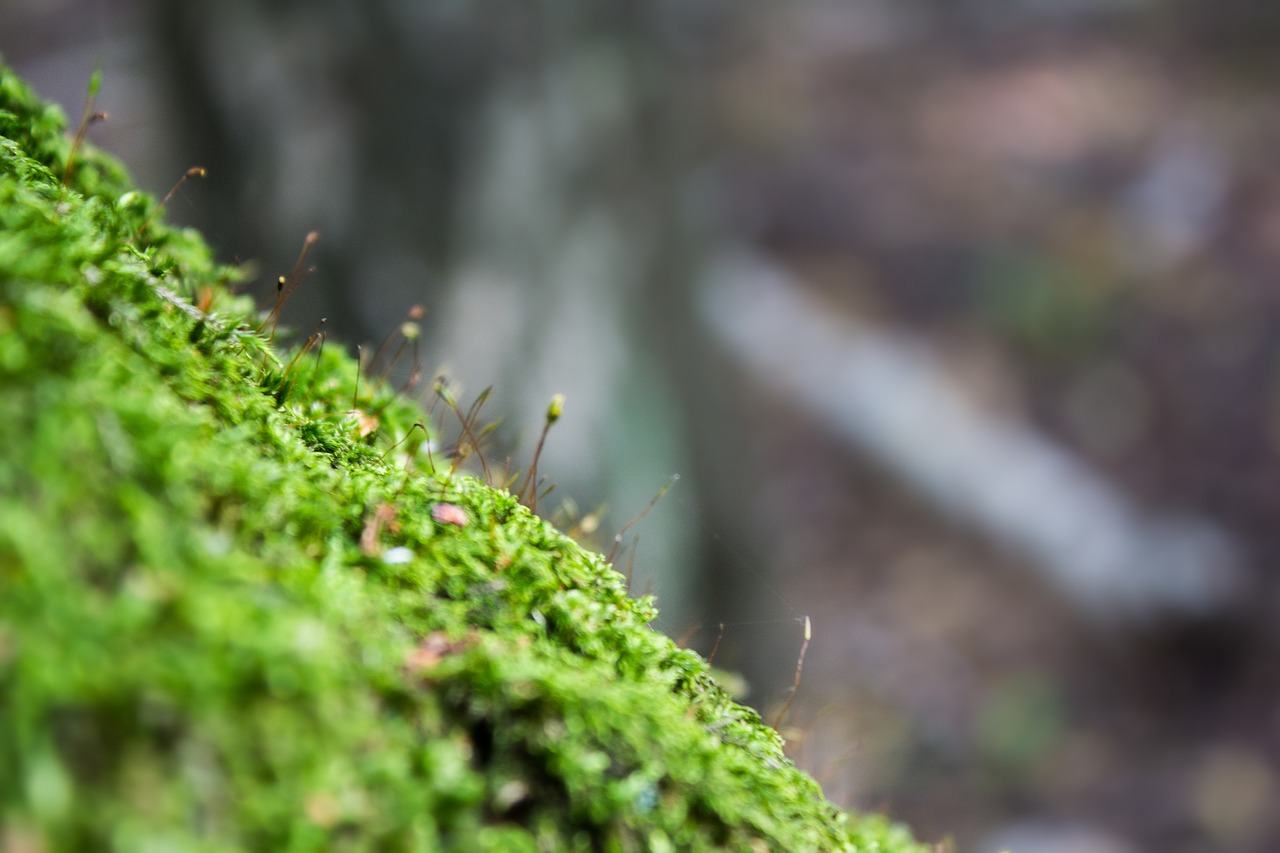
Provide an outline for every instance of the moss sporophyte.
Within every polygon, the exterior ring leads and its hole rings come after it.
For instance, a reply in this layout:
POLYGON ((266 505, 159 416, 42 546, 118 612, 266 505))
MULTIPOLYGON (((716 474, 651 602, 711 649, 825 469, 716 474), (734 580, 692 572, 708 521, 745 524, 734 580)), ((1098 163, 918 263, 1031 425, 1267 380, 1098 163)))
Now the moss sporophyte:
POLYGON ((38 99, 0 63, 0 510, 0 823, 5 850, 839 850, 922 851, 886 820, 842 813, 784 756, 778 735, 718 687, 703 659, 650 629, 652 602, 632 597, 604 557, 585 551, 506 492, 432 462, 424 412, 318 336, 303 359, 275 347, 276 309, 264 319, 230 288, 241 272, 216 263, 198 234, 166 225, 155 198, 134 189, 115 160, 68 136, 62 112, 38 99))

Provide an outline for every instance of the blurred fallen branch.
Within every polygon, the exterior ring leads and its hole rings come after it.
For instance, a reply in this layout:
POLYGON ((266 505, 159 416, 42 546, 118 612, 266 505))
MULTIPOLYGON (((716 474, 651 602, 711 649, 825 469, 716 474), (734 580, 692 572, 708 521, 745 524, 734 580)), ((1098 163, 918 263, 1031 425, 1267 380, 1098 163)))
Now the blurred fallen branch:
POLYGON ((1215 614, 1239 599, 1243 587, 1239 548, 1225 531, 1196 514, 1156 514, 1143 510, 1075 455, 1027 425, 985 410, 963 393, 936 354, 908 334, 871 328, 850 317, 839 316, 801 290, 786 272, 753 255, 727 255, 709 270, 700 294, 703 319, 723 345, 764 382, 785 391, 851 443, 945 512, 1026 558, 1051 583, 1089 615, 1105 622, 1144 622, 1172 615, 1200 617, 1215 614))

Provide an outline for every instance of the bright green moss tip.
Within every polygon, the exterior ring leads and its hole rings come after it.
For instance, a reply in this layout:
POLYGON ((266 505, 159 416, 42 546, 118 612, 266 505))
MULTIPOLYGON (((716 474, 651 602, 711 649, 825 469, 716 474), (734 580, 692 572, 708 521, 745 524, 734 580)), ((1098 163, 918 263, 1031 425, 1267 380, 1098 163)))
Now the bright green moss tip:
POLYGON ((466 477, 432 473, 417 408, 365 380, 351 413, 357 370, 336 345, 293 362, 257 333, 253 307, 227 290, 237 272, 215 263, 198 235, 164 226, 152 197, 134 191, 117 163, 89 149, 73 155, 64 120, 0 64, 0 741, 0 847, 17 850, 425 850, 493 851, 834 850, 919 851, 906 833, 880 819, 845 816, 783 756, 779 737, 713 683, 706 662, 650 629, 651 602, 631 599, 613 569, 531 514, 510 495, 466 477))

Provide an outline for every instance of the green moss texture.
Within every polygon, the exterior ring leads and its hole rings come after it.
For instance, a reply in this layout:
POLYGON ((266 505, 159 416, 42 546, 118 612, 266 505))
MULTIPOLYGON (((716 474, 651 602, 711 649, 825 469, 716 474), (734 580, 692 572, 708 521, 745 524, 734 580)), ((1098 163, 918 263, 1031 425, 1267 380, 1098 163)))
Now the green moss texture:
POLYGON ((165 226, 154 198, 134 190, 118 164, 87 147, 74 155, 62 112, 39 101, 12 72, 0 64, 0 849, 17 851, 392 850, 526 851, 801 850, 920 851, 905 832, 880 818, 842 814, 784 755, 778 735, 716 685, 704 660, 651 629, 652 602, 632 599, 618 573, 500 490, 443 469, 427 450, 420 408, 366 377, 336 344, 294 360, 257 331, 263 318, 229 288, 237 271, 216 264, 198 234, 165 226))

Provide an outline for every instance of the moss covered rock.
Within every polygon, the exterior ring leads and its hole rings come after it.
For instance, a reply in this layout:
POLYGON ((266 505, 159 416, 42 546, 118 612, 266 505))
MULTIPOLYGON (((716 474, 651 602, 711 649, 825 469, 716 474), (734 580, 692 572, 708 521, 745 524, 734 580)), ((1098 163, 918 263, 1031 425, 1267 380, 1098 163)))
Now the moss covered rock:
POLYGON ((422 412, 384 386, 357 379, 356 364, 333 346, 295 360, 258 332, 252 304, 230 292, 236 271, 216 264, 198 235, 164 226, 154 199, 133 189, 117 163, 91 150, 73 154, 61 111, 39 101, 0 64, 0 848, 7 850, 848 850, 917 851, 907 834, 880 819, 846 816, 784 757, 779 736, 715 685, 705 661, 650 629, 652 603, 630 598, 619 575, 502 491, 437 468, 423 441, 422 412))

